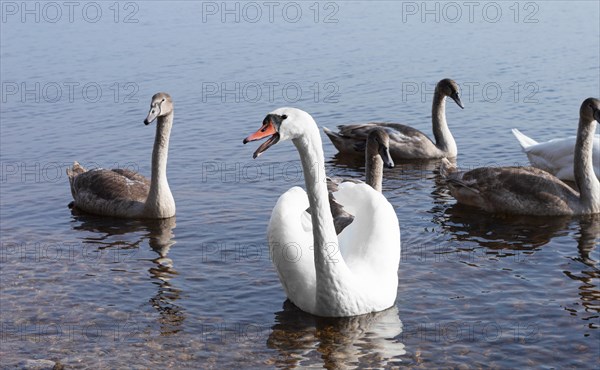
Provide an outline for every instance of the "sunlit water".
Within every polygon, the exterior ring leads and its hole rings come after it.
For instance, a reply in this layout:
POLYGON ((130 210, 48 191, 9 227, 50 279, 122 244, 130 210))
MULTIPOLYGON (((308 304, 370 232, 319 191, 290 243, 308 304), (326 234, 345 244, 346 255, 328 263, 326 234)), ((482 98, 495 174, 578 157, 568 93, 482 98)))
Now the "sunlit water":
MULTIPOLYGON (((270 21, 268 8, 262 7, 261 17, 244 3, 228 3, 234 14, 224 13, 220 3, 154 1, 123 4, 101 3, 102 15, 96 23, 92 7, 84 19, 81 2, 71 23, 67 7, 55 24, 56 13, 39 3, 40 23, 31 14, 22 19, 21 3, 2 3, 1 215, 1 363, 4 368, 32 359, 50 359, 71 367, 185 368, 410 366, 415 368, 466 367, 524 368, 592 368, 600 365, 599 218, 500 218, 457 206, 435 172, 438 163, 401 163, 385 173, 384 192, 397 211, 403 237, 397 304, 386 312, 349 319, 321 319, 302 313, 287 302, 268 254, 265 237, 270 212, 278 196, 293 185, 303 185, 297 153, 291 143, 280 143, 255 161, 251 157, 258 144, 241 145, 244 137, 258 129, 266 113, 280 106, 295 106, 310 112, 321 126, 376 120, 406 122, 430 134, 431 91, 438 80, 450 76, 462 85, 465 110, 448 102, 448 120, 457 142, 461 167, 525 164, 527 160, 509 131, 513 126, 539 140, 575 135, 579 105, 585 97, 600 95, 598 2, 498 2, 483 15, 484 3, 478 3, 470 21, 468 8, 459 4, 462 14, 440 2, 437 22, 433 13, 422 20, 421 2, 298 3, 303 13, 295 24, 294 9, 279 2, 270 21), (129 167, 149 176, 154 127, 142 125, 152 93, 165 90, 173 96, 176 109, 167 176, 178 207, 176 219, 161 221, 119 221, 71 213, 67 206, 71 197, 64 168, 76 160, 89 167, 129 167)), ((337 157, 332 144, 324 142, 328 173, 362 179, 361 163, 337 157)))

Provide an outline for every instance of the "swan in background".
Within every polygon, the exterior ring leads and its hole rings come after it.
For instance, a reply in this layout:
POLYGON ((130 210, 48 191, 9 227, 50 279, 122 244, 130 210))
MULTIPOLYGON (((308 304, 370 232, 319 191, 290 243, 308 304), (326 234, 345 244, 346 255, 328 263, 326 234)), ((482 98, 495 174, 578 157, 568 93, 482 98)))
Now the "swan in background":
MULTIPOLYGON (((386 130, 379 127, 374 129, 370 130, 366 142, 356 144, 357 150, 365 152, 365 183, 372 187, 375 191, 382 192, 383 168, 394 168, 394 163, 390 151, 390 139, 386 130)), ((333 180, 346 181, 356 181, 343 178, 333 178, 333 180)), ((328 129, 324 128, 324 131, 328 129)))
MULTIPOLYGON (((559 139, 554 139, 544 143, 540 143, 523 134, 517 129, 513 127, 512 132, 519 142, 523 150, 526 154, 532 166, 542 169, 550 173, 563 180, 571 181, 575 181, 574 172, 574 151, 576 140, 575 136, 559 139)), ((600 135, 595 135, 593 139, 593 164, 596 177, 600 179, 600 135)))
MULTIPOLYGON (((389 151, 389 137, 386 131, 381 128, 377 128, 370 131, 366 144, 366 150, 363 148, 360 150, 365 151, 365 183, 370 186, 375 190, 381 193, 382 189, 383 175, 383 168, 393 168, 394 164, 389 151)), ((333 194, 338 190, 340 183, 347 182, 361 183, 361 181, 348 178, 334 177, 332 178, 327 178, 327 182, 329 193, 329 200, 334 222, 335 230, 338 235, 353 221, 354 217, 343 209, 341 205, 335 201, 333 194)), ((306 209, 309 214, 311 209, 306 209)), ((364 147, 365 143, 360 144, 364 147)))
POLYGON ((334 317, 346 317, 381 311, 394 305, 397 291, 398 278, 397 274, 400 256, 400 233, 397 216, 392 206, 383 195, 368 185, 344 182, 334 194, 337 201, 354 217, 354 221, 338 236, 335 231, 326 179, 322 142, 317 125, 311 116, 302 110, 291 108, 280 108, 266 116, 260 129, 245 139, 244 143, 269 137, 254 153, 255 158, 281 140, 291 139, 300 155, 307 192, 299 187, 293 187, 279 198, 272 213, 268 228, 268 240, 272 259, 287 297, 303 311, 319 316, 334 317), (310 205, 312 216, 305 212, 310 205))
POLYGON ((441 174, 447 178, 450 191, 458 202, 477 207, 489 212, 547 216, 592 214, 600 213, 600 182, 595 176, 592 162, 594 133, 600 117, 600 99, 589 98, 582 102, 574 156, 574 165, 575 182, 580 192, 578 192, 548 172, 532 167, 489 167, 479 168, 466 172, 457 172, 455 167, 446 159, 442 160, 441 174))
POLYGON ((446 97, 452 98, 460 108, 465 108, 460 99, 458 84, 451 79, 443 79, 436 85, 432 106, 432 128, 435 139, 435 143, 422 132, 414 128, 402 124, 388 123, 377 123, 355 124, 338 126, 339 132, 335 133, 325 128, 325 132, 339 152, 347 154, 357 152, 357 144, 365 141, 370 130, 377 127, 383 128, 388 132, 390 139, 390 153, 395 160, 404 159, 433 159, 446 157, 454 159, 457 155, 457 146, 447 124, 445 110, 446 97))
POLYGON ((150 180, 135 172, 124 169, 95 169, 88 171, 76 161, 72 168, 67 168, 67 174, 70 182, 71 192, 75 201, 68 205, 89 213, 100 215, 127 218, 150 218, 155 219, 168 218, 175 215, 175 203, 167 181, 166 173, 169 139, 173 121, 173 103, 171 97, 165 93, 157 93, 152 98, 150 110, 144 122, 147 126, 157 118, 157 126, 152 157, 152 171, 150 180))

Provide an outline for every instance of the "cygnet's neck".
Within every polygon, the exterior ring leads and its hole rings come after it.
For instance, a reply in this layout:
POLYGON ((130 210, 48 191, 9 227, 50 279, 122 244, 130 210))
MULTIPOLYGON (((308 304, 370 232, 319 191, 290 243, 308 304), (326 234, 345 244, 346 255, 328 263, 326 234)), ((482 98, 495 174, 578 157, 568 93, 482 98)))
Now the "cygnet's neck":
POLYGON ((174 216, 175 204, 169 186, 166 173, 169 144, 169 140, 173 121, 173 111, 165 116, 158 117, 155 139, 152 155, 152 164, 151 183, 149 192, 145 207, 146 211, 155 216, 168 217, 174 216))
POLYGON ((446 156, 452 158, 457 156, 457 147, 454 139, 448 127, 446 119, 445 108, 446 96, 436 89, 433 99, 432 110, 432 129, 435 139, 437 148, 444 152, 446 156))
POLYGON ((373 150, 370 146, 367 146, 366 155, 366 166, 365 170, 366 182, 369 185, 376 191, 381 192, 382 188, 383 160, 377 150, 373 150))
POLYGON ((574 173, 575 181, 580 191, 580 199, 581 205, 586 212, 584 213, 596 213, 600 212, 600 183, 595 174, 593 164, 593 144, 594 136, 597 124, 596 121, 589 122, 580 117, 574 156, 574 173))

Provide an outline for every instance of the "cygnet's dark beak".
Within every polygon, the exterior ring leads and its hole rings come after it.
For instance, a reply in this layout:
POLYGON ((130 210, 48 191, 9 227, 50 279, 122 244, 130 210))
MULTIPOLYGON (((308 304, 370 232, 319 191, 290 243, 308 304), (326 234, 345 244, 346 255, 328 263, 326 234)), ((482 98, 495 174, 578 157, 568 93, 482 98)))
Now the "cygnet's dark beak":
POLYGON ((458 93, 459 92, 454 92, 454 93, 450 95, 450 96, 461 109, 464 109, 464 106, 462 102, 458 93))
POLYGON ((158 106, 152 106, 144 122, 145 125, 148 125, 156 119, 160 113, 160 107, 158 106))

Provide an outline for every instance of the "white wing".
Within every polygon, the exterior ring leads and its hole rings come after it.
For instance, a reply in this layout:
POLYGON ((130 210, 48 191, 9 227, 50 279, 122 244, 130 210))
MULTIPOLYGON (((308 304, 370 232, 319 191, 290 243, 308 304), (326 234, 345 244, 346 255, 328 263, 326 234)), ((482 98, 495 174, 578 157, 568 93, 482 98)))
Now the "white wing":
MULTIPOLYGON (((576 141, 575 136, 565 138, 555 139, 542 143, 538 143, 524 135, 514 128, 513 133, 518 139, 532 166, 542 169, 551 173, 563 180, 574 181, 574 149, 576 141), (523 137, 528 139, 537 144, 526 146, 524 145, 523 137)), ((600 180, 600 135, 595 135, 593 143, 593 162, 596 175, 600 180)))
POLYGON ((301 187, 294 187, 280 196, 272 212, 267 233, 272 261, 278 273, 279 278, 288 298, 302 309, 315 306, 316 276, 314 261, 312 226, 310 216, 305 212, 309 205, 307 194, 301 187))
POLYGON ((356 278, 356 289, 361 291, 374 307, 377 306, 379 310, 387 308, 394 304, 398 283, 397 276, 401 249, 399 224, 394 208, 383 195, 364 183, 360 184, 344 182, 334 194, 337 201, 351 214, 355 216, 354 221, 338 236, 341 253, 345 262, 352 273, 356 278))

